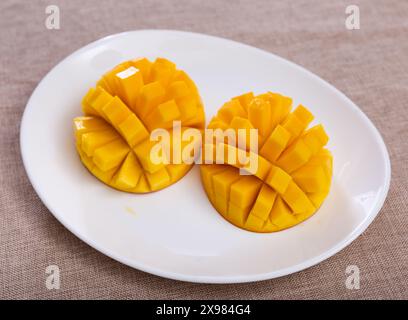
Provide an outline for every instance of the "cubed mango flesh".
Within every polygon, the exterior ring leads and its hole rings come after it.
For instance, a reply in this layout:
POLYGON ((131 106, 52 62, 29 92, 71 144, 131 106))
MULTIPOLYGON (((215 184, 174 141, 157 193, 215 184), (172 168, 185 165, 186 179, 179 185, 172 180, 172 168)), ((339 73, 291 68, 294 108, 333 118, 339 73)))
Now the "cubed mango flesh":
POLYGON ((243 229, 255 232, 275 232, 294 226, 305 220, 315 213, 329 193, 332 176, 333 161, 330 151, 324 148, 328 141, 328 137, 322 125, 317 125, 309 129, 309 125, 314 118, 313 114, 301 104, 292 111, 292 99, 276 93, 269 92, 255 96, 251 91, 234 98, 224 104, 208 124, 208 128, 237 131, 241 129, 245 130, 246 145, 232 144, 226 139, 205 141, 203 156, 205 165, 201 165, 201 175, 204 188, 213 206, 226 220, 243 229), (247 132, 251 129, 257 129, 258 138, 256 151, 249 147, 249 136, 247 132), (247 157, 253 156, 256 162, 255 168, 250 163, 244 164, 239 161, 238 153, 247 157), (218 161, 224 156, 224 162, 218 161))
POLYGON ((171 140, 173 133, 171 129, 174 121, 180 122, 182 130, 192 127, 199 129, 204 129, 205 121, 203 106, 198 90, 193 81, 184 71, 178 70, 175 64, 165 58, 158 58, 152 62, 145 58, 140 58, 121 63, 103 75, 94 88, 90 88, 82 100, 82 109, 85 115, 74 119, 74 128, 77 150, 84 165, 97 178, 110 186, 119 190, 135 193, 144 193, 159 190, 173 184, 184 176, 191 169, 192 163, 172 163, 173 158, 167 158, 165 153, 162 158, 157 159, 151 154, 155 141, 151 141, 151 132, 156 128, 167 129, 171 140))

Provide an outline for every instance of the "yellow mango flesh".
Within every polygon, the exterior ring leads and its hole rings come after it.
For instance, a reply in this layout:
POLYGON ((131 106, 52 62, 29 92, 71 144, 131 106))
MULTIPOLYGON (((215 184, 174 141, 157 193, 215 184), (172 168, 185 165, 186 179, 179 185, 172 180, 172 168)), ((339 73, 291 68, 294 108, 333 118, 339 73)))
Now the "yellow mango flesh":
MULTIPOLYGON (((85 115, 74 118, 74 128, 77 150, 81 160, 87 169, 100 180, 110 186, 119 190, 135 193, 144 193, 159 190, 173 184, 184 176, 189 170, 192 164, 179 163, 172 163, 172 159, 161 158, 161 163, 154 163, 150 153, 155 142, 150 141, 150 133, 156 128, 172 129, 173 121, 181 121, 181 131, 190 128, 204 129, 205 120, 202 102, 198 91, 194 83, 184 71, 177 69, 174 63, 162 58, 157 58, 153 63, 145 58, 123 62, 104 74, 98 82, 95 88, 90 88, 82 101, 82 109, 85 115)), ((171 139, 173 130, 168 130, 171 139)))
POLYGON ((332 154, 324 147, 328 141, 328 137, 322 125, 317 125, 308 129, 309 124, 313 119, 312 113, 305 107, 300 105, 291 112, 292 99, 279 94, 269 92, 256 96, 250 92, 234 98, 223 105, 209 123, 207 128, 224 130, 231 129, 236 130, 253 128, 258 129, 258 154, 249 150, 248 135, 244 136, 247 141, 245 148, 231 143, 227 139, 208 141, 204 144, 203 161, 201 168, 202 183, 210 201, 218 212, 227 220, 238 227, 255 232, 275 232, 294 226, 305 220, 315 213, 329 193, 332 176, 332 154), (239 153, 249 156, 253 155, 257 162, 257 168, 253 170, 239 162, 239 153), (244 169, 251 175, 242 175, 240 170, 244 169), (222 155, 224 162, 219 161, 222 155))

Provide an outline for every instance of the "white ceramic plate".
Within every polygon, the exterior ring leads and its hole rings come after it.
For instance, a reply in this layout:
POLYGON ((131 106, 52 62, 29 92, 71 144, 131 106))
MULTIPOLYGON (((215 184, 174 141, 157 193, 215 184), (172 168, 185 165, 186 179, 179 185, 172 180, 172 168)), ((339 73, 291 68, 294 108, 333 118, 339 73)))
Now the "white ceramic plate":
POLYGON ((143 30, 113 35, 90 44, 72 54, 51 70, 34 91, 26 107, 21 126, 21 148, 24 164, 30 180, 43 202, 60 222, 82 240, 103 253, 129 266, 164 277, 195 282, 218 283, 248 282, 282 276, 304 269, 320 262, 341 250, 365 230, 379 212, 388 191, 390 179, 390 163, 386 148, 378 131, 358 107, 339 91, 310 72, 280 57, 240 43, 205 35, 175 31, 143 30), (103 72, 121 61, 145 55, 152 59, 158 56, 167 57, 189 73, 199 87, 205 106, 207 120, 213 116, 222 103, 234 96, 251 90, 257 93, 272 90, 293 97, 295 103, 301 103, 310 108, 318 122, 324 125, 330 137, 329 147, 334 155, 334 178, 330 194, 322 206, 312 218, 288 230, 270 234, 257 234, 241 230, 228 223, 213 209, 201 186, 198 167, 194 167, 181 181, 161 191, 146 195, 127 194, 107 187, 87 172, 79 160, 74 145, 72 119, 81 114, 80 100, 103 72))

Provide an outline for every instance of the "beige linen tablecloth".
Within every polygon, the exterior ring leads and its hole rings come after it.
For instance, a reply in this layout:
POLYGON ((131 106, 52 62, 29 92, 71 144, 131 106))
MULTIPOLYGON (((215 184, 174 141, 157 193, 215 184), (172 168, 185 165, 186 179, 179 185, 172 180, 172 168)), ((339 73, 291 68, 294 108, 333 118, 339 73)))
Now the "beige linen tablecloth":
POLYGON ((299 1, 118 1, 23 1, 1 0, 0 5, 0 298, 166 298, 170 299, 187 298, 250 298, 270 299, 283 298, 408 298, 408 190, 408 0, 320 1, 303 0, 299 1), (21 118, 28 98, 42 77, 57 63, 68 54, 94 40, 118 32, 147 28, 176 29, 205 33, 237 40, 269 51, 300 64, 333 84, 360 106, 381 132, 389 151, 392 164, 392 179, 389 194, 381 212, 366 232, 340 253, 318 265, 296 274, 277 279, 247 284, 225 285, 203 285, 168 280, 135 270, 110 259, 82 242, 62 226, 50 213, 37 196, 30 183, 23 168, 19 147, 19 130, 21 118), (361 29, 350 31, 345 28, 345 7, 355 3, 360 9, 361 29), (57 264, 62 272, 60 290, 48 290, 45 285, 45 267, 57 264), (60 30, 48 30, 45 26, 45 7, 50 4, 57 4, 61 13, 60 30), (360 270, 361 281, 359 290, 347 290, 345 270, 348 265, 357 265, 360 270))

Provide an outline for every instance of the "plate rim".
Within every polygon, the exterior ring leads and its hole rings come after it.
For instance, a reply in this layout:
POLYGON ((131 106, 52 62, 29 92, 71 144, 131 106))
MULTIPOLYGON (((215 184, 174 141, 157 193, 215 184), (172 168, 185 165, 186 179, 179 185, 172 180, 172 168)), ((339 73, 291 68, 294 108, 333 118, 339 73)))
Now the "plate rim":
POLYGON ((378 129, 361 109, 341 91, 325 80, 302 66, 268 51, 237 41, 207 34, 186 31, 166 29, 137 29, 109 35, 89 43, 76 50, 55 64, 40 81, 36 86, 26 104, 20 124, 20 150, 24 168, 31 184, 42 202, 56 219, 66 228, 78 238, 94 249, 115 260, 132 268, 158 276, 174 280, 198 283, 224 284, 231 283, 246 283, 277 278, 301 271, 311 267, 333 256, 345 248, 365 231, 379 213, 385 201, 389 190, 391 177, 391 164, 389 154, 384 141, 378 129), (353 232, 346 238, 338 242, 335 246, 319 255, 292 266, 269 272, 251 275, 217 276, 193 275, 186 275, 182 273, 168 271, 133 261, 101 246, 92 239, 77 232, 73 226, 57 212, 58 210, 49 205, 43 192, 34 178, 30 169, 26 152, 24 139, 28 111, 37 93, 44 85, 45 80, 62 64, 82 52, 116 38, 124 37, 130 34, 147 32, 158 33, 169 33, 207 38, 226 41, 236 45, 244 46, 261 54, 271 56, 284 63, 288 64, 318 81, 320 85, 329 88, 354 109, 353 111, 357 113, 367 125, 379 144, 385 165, 385 186, 366 220, 355 228, 353 232))

